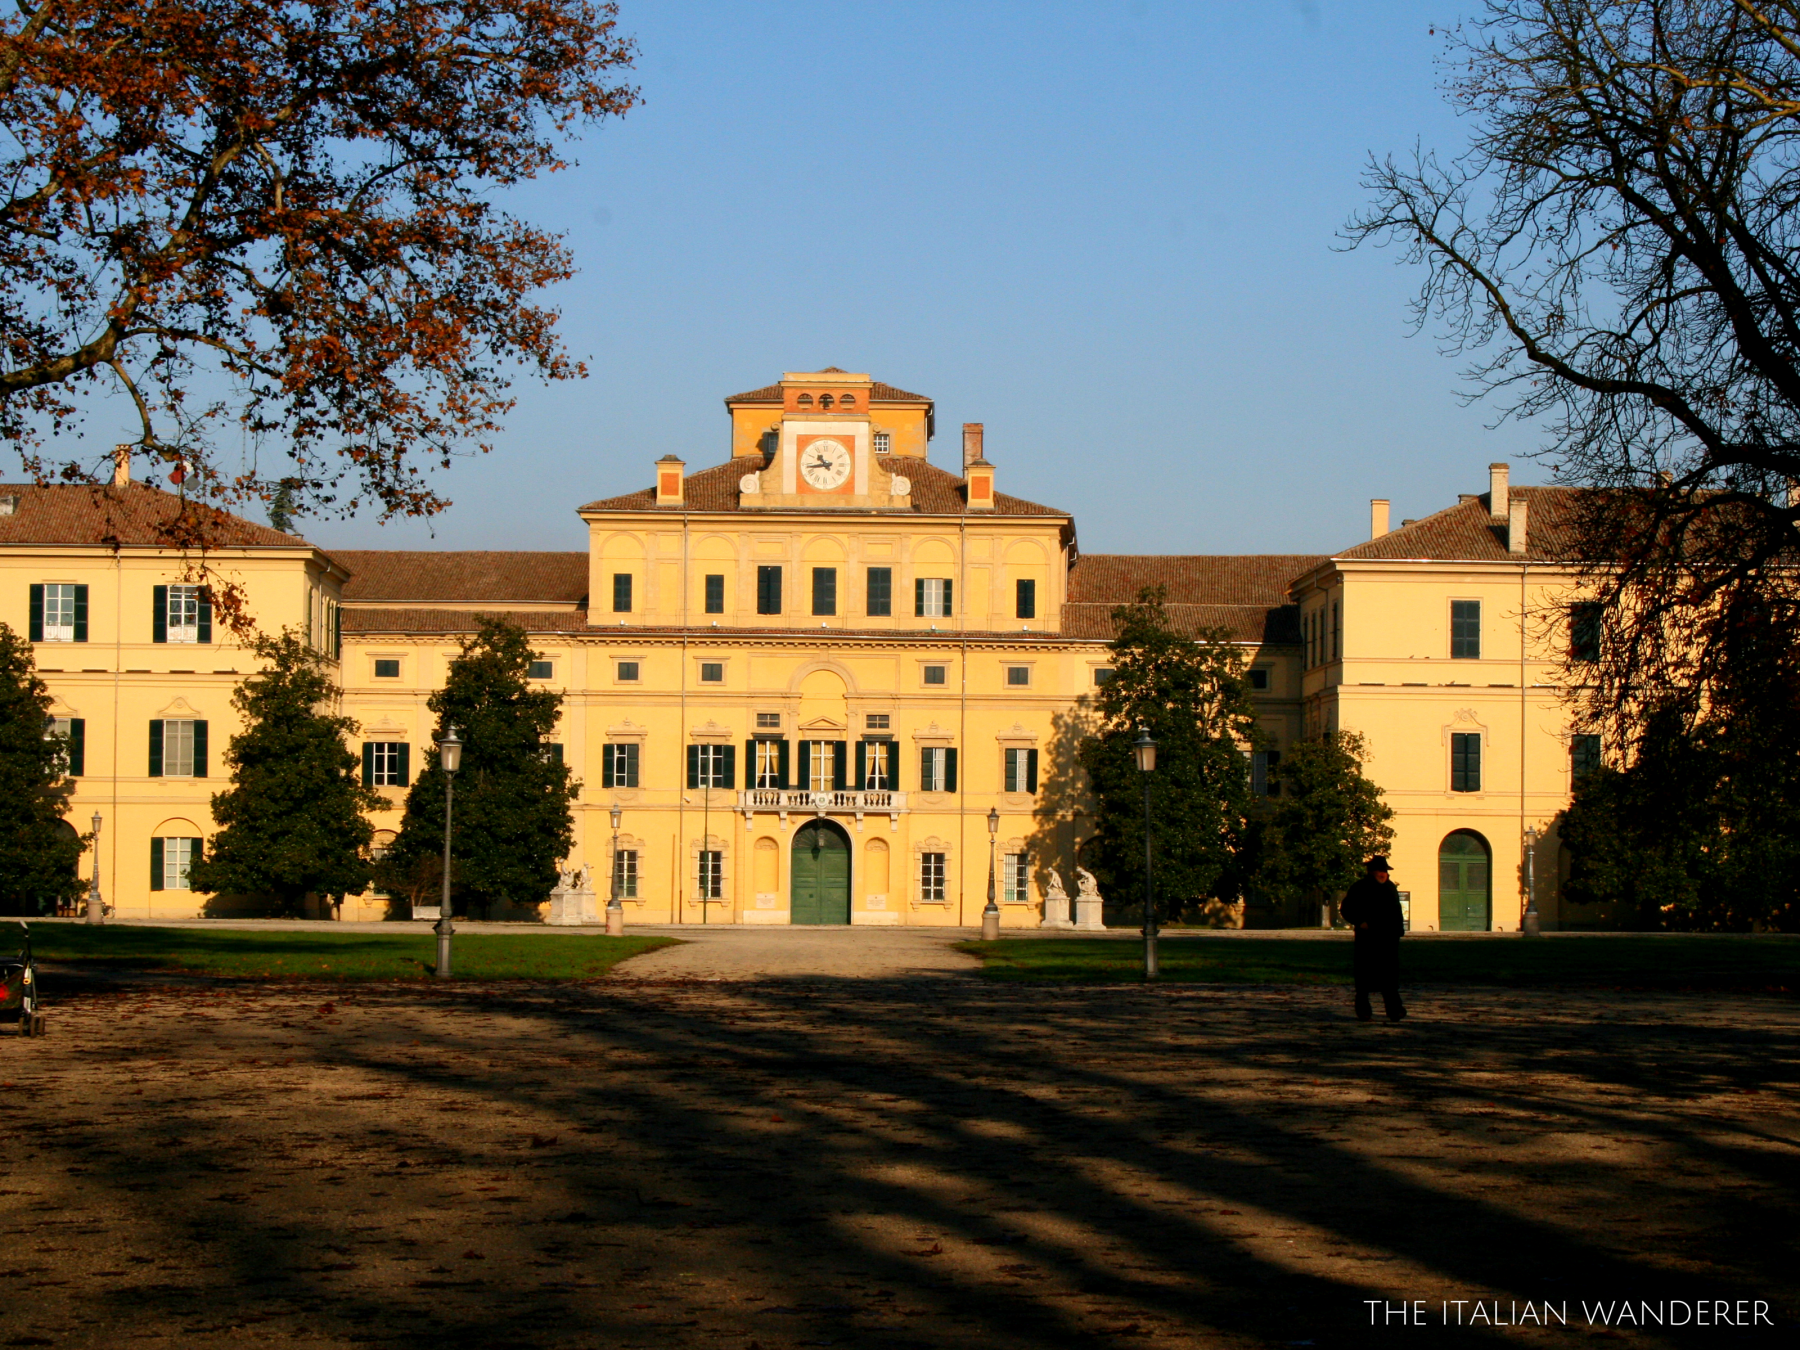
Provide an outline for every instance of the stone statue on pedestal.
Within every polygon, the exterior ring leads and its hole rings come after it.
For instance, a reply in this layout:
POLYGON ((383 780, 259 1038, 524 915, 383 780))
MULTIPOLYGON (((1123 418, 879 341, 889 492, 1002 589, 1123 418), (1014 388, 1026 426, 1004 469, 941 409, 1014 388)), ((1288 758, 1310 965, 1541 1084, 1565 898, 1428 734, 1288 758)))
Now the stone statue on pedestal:
POLYGON ((584 863, 579 867, 571 864, 559 869, 559 882, 550 894, 545 923, 556 926, 579 926, 604 922, 592 886, 592 867, 584 863))
POLYGON ((1050 929, 1068 929, 1074 927, 1070 915, 1070 900, 1059 872, 1052 868, 1045 898, 1043 915, 1039 927, 1050 929))
POLYGON ((1077 866, 1078 891, 1075 901, 1075 928, 1079 930, 1104 930, 1102 911, 1103 901, 1099 892, 1096 878, 1087 869, 1077 866))

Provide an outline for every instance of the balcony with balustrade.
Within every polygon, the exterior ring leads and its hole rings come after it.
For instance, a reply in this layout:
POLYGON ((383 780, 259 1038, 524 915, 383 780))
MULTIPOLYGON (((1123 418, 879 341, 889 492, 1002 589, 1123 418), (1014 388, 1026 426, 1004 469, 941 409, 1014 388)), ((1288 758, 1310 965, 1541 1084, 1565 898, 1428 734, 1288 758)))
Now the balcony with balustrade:
POLYGON ((854 816, 859 832, 866 814, 887 814, 892 828, 897 828, 900 813, 907 808, 907 793, 886 789, 835 789, 815 790, 796 788, 756 787, 739 792, 738 809, 743 812, 747 829, 752 826, 755 815, 760 812, 778 812, 784 829, 790 813, 821 817, 831 815, 854 816))

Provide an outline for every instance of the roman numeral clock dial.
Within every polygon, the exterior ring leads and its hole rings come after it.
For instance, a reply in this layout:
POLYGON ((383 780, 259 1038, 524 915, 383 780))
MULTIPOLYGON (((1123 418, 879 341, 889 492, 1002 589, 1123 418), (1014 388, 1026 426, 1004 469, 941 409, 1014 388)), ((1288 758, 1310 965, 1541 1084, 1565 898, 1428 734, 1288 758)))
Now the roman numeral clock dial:
POLYGON ((848 450, 841 442, 826 439, 810 442, 802 452, 799 467, 801 476, 808 485, 817 491, 832 491, 844 484, 851 474, 852 460, 848 450))

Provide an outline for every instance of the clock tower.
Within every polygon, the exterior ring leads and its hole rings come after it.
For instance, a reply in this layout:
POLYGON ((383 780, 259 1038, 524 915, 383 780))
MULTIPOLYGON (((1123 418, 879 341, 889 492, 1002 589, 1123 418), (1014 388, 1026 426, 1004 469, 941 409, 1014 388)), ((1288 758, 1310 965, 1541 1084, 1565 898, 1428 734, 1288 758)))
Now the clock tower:
POLYGON ((739 483, 740 506, 747 509, 904 509, 910 506, 910 482, 890 465, 885 442, 877 442, 877 428, 871 407, 877 388, 870 376, 829 367, 821 372, 786 372, 779 385, 780 419, 759 438, 760 455, 739 457, 746 470, 739 483))

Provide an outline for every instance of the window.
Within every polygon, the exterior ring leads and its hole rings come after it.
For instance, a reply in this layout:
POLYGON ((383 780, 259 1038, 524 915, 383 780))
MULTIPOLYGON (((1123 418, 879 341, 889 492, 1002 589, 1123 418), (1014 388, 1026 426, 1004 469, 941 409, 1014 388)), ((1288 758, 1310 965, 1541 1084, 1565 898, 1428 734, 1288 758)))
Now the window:
POLYGON ((720 574, 707 574, 704 578, 704 612, 710 614, 722 614, 724 610, 724 576, 720 574))
POLYGON ((155 643, 211 643, 211 604, 202 587, 197 585, 168 585, 153 587, 152 637, 155 643))
POLYGON ((1601 737, 1597 734, 1576 734, 1571 737, 1571 777, 1575 782, 1602 767, 1602 750, 1601 737))
POLYGON ((1330 613, 1331 618, 1330 643, 1331 660, 1341 660, 1342 650, 1342 633, 1341 602, 1336 600, 1331 602, 1330 613))
POLYGON ((812 792, 829 792, 843 786, 843 775, 840 765, 840 757, 843 753, 842 743, 825 741, 803 741, 802 779, 804 788, 812 792))
POLYGON ((207 777, 207 722, 196 720, 157 719, 150 722, 150 757, 149 777, 207 777))
POLYGON ((1006 670, 1006 684, 1011 687, 1029 686, 1031 673, 1030 666, 1008 666, 1006 670))
POLYGON ((29 614, 30 640, 37 642, 87 642, 87 618, 88 586, 72 584, 32 584, 29 595, 29 614))
POLYGON ((638 898, 638 855, 636 850, 619 849, 614 855, 613 872, 613 883, 617 894, 622 898, 638 898))
POLYGON ((813 397, 808 393, 801 393, 796 400, 796 406, 804 408, 811 408, 813 405, 813 397))
POLYGON ((915 583, 915 617, 950 617, 952 613, 952 600, 953 588, 951 579, 937 578, 916 578, 915 583))
POLYGON ((758 729, 779 729, 781 725, 781 713, 760 712, 755 714, 755 724, 758 729))
POLYGON ((1475 793, 1481 791, 1481 733, 1451 733, 1451 791, 1457 792, 1475 793))
POLYGON ((632 609, 633 576, 629 573, 618 573, 613 575, 612 584, 612 610, 616 613, 629 613, 632 609))
POLYGON ((152 838, 151 843, 151 890, 190 890, 189 872, 192 863, 202 858, 202 840, 195 838, 152 838))
POLYGON ((786 741, 766 739, 753 742, 754 757, 752 767, 753 776, 752 786, 764 789, 778 789, 786 787, 788 751, 786 741))
POLYGON ((839 396, 839 404, 841 408, 846 409, 855 407, 857 401, 855 395, 847 393, 839 396))
POLYGON ((812 614, 817 615, 835 615, 837 611, 837 569, 820 567, 812 569, 811 577, 812 595, 812 614))
POLYGON ((85 718, 51 718, 46 720, 45 739, 61 740, 62 771, 70 777, 85 776, 85 718))
POLYGON ((702 683, 722 683, 724 678, 723 672, 724 668, 723 663, 715 662, 704 662, 700 663, 699 678, 702 683))
POLYGON ((409 781, 409 744, 402 742, 364 742, 363 747, 363 781, 365 786, 406 786, 409 781))
POLYGON ((1034 748, 1007 748, 1004 753, 1004 788, 1005 792, 1034 794, 1037 790, 1038 770, 1038 751, 1034 748))
POLYGON ((890 616, 892 612, 892 569, 887 567, 869 567, 867 571, 867 586, 866 613, 871 616, 890 616))
POLYGON ((1002 870, 1003 902, 1018 904, 1029 903, 1031 899, 1029 880, 1029 856, 1025 852, 1002 854, 1002 870))
POLYGON ((1251 755, 1251 788, 1254 795, 1271 797, 1279 795, 1278 768, 1281 756, 1278 751, 1253 751, 1251 755))
POLYGON ((554 677, 554 665, 552 661, 546 660, 532 660, 528 666, 528 678, 535 680, 548 680, 554 677))
POLYGON ((1093 671, 1093 682, 1096 687, 1102 686, 1111 681, 1115 673, 1115 668, 1109 667, 1096 667, 1093 671))
POLYGON ((757 613, 767 615, 780 614, 782 610, 782 568, 778 565, 760 565, 757 570, 757 613))
POLYGON ((564 747, 562 743, 545 743, 542 749, 543 758, 546 762, 560 767, 564 762, 564 747))
POLYGON ((639 784, 639 769, 640 747, 637 743, 607 743, 602 746, 602 788, 637 788, 639 784))
POLYGON ((1481 602, 1474 600, 1452 600, 1451 605, 1451 649, 1450 654, 1452 659, 1479 659, 1481 655, 1481 602))
POLYGON ((374 678, 391 679, 398 679, 401 674, 401 664, 399 658, 377 658, 374 663, 374 678))
POLYGON ((1599 603, 1585 602, 1572 605, 1570 617, 1570 652, 1572 660, 1586 663, 1597 662, 1601 655, 1602 625, 1603 608, 1599 603))
POLYGON ((944 903, 946 898, 946 855, 941 852, 921 852, 920 857, 920 900, 925 903, 944 903))
POLYGON ((890 730, 890 714, 867 714, 865 718, 865 724, 868 730, 890 730))
POLYGON ((1023 619, 1036 618, 1036 583, 1034 579, 1016 579, 1015 592, 1015 607, 1016 617, 1023 619))
POLYGON ((1270 687, 1270 670, 1265 667, 1252 667, 1248 673, 1249 686, 1253 691, 1267 691, 1270 687))
POLYGON ((892 741, 875 739, 862 742, 860 748, 861 762, 861 785, 864 790, 873 791, 894 790, 896 786, 893 760, 894 746, 892 741))
POLYGON ((926 792, 956 792, 956 767, 957 753, 954 747, 924 747, 921 751, 920 790, 926 792))
POLYGON ((822 410, 829 410, 833 407, 834 401, 833 396, 829 394, 825 394, 820 397, 818 406, 822 410))
POLYGON ((689 789, 708 788, 731 788, 734 784, 735 747, 727 744, 704 743, 689 745, 688 750, 688 784, 689 789))
POLYGON ((702 899, 714 900, 722 898, 722 850, 700 850, 698 855, 697 884, 698 893, 702 899))
POLYGON ((617 679, 621 682, 637 682, 640 677, 640 663, 633 661, 622 661, 617 664, 617 679))
POLYGON ((924 665, 922 673, 922 683, 926 685, 946 685, 946 667, 942 665, 924 665))

